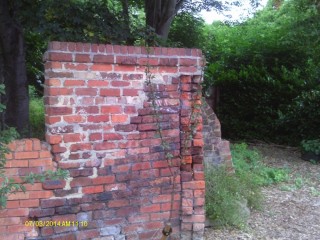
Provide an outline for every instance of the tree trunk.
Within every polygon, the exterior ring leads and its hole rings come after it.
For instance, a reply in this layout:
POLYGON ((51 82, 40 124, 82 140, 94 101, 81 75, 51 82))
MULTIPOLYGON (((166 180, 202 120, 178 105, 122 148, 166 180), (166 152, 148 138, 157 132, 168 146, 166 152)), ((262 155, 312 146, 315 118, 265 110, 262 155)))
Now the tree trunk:
POLYGON ((29 135, 29 108, 28 85, 25 58, 25 46, 22 28, 13 17, 14 11, 15 9, 11 6, 8 0, 0 0, 0 53, 2 60, 2 73, 4 80, 6 94, 5 97, 6 108, 5 113, 5 124, 11 127, 15 127, 22 136, 26 136, 29 135))
POLYGON ((149 27, 153 28, 155 32, 161 39, 166 40, 167 40, 171 24, 180 6, 182 1, 178 1, 179 3, 178 4, 176 0, 145 0, 146 23, 149 27))

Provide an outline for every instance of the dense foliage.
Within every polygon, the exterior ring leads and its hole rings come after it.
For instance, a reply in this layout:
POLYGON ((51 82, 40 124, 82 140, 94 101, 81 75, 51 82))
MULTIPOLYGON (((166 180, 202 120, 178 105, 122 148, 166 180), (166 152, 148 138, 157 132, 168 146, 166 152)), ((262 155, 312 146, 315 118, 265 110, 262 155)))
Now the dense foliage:
POLYGON ((220 90, 220 104, 217 111, 225 137, 236 139, 256 139, 288 144, 297 144, 303 139, 311 139, 320 137, 320 71, 320 17, 319 8, 314 1, 305 0, 284 1, 280 8, 275 8, 271 1, 267 7, 253 18, 243 23, 236 25, 217 23, 207 27, 206 32, 208 40, 205 50, 209 64, 207 70, 206 87, 213 85, 220 90))

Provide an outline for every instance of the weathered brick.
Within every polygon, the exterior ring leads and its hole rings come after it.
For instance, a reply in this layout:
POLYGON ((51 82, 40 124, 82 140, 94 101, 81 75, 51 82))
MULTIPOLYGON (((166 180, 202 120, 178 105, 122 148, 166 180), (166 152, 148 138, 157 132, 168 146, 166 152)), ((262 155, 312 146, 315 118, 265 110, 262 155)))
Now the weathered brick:
POLYGON ((42 208, 50 208, 59 206, 63 206, 66 202, 66 199, 63 199, 59 198, 57 199, 42 199, 40 200, 40 204, 42 208))

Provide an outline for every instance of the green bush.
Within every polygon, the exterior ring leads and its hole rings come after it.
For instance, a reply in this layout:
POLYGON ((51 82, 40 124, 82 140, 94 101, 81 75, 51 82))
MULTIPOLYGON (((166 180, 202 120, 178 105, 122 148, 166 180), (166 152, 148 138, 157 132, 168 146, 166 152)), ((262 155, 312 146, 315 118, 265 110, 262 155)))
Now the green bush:
POLYGON ((283 144, 298 145, 302 139, 319 138, 320 132, 319 124, 320 114, 319 106, 320 94, 319 74, 320 70, 320 50, 319 39, 320 19, 319 8, 310 0, 289 0, 283 2, 279 9, 274 8, 270 5, 262 11, 258 12, 254 18, 238 25, 216 24, 211 25, 206 28, 207 40, 205 50, 208 65, 206 72, 205 87, 212 85, 219 89, 220 104, 216 110, 218 117, 221 121, 222 129, 225 138, 241 140, 249 140, 256 139, 283 144))
POLYGON ((206 213, 216 226, 231 226, 239 228, 242 228, 246 226, 246 222, 250 214, 250 209, 262 209, 263 198, 260 187, 281 182, 288 180, 288 170, 268 167, 263 164, 261 155, 257 151, 249 149, 245 143, 232 145, 232 157, 235 170, 235 174, 227 173, 224 166, 214 167, 206 166, 205 170, 206 186, 206 213))
POLYGON ((43 97, 40 97, 37 93, 35 87, 31 86, 29 88, 29 95, 30 99, 29 104, 30 111, 29 118, 31 131, 31 135, 33 138, 37 138, 41 140, 44 140, 45 136, 45 111, 44 106, 43 97))

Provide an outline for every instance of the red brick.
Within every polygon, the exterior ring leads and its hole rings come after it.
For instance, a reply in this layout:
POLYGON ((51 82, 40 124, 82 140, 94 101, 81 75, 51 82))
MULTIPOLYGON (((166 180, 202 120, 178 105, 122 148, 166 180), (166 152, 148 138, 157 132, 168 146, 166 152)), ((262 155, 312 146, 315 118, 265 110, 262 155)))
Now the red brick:
POLYGON ((158 73, 176 73, 178 72, 178 68, 176 67, 165 66, 161 66, 158 71, 160 72, 158 73))
POLYGON ((57 198, 55 199, 43 199, 40 201, 41 207, 42 208, 50 208, 60 206, 64 206, 66 202, 66 199, 62 198, 57 198))
POLYGON ((156 161, 152 163, 154 168, 167 168, 168 166, 168 162, 165 160, 161 161, 156 161))
POLYGON ((149 151, 150 151, 148 147, 144 147, 142 148, 138 148, 128 149, 128 154, 133 155, 143 153, 149 153, 149 151))
POLYGON ((49 52, 48 57, 49 60, 51 61, 68 62, 72 62, 72 54, 70 53, 61 53, 53 52, 49 52))
POLYGON ((71 95, 73 93, 73 89, 67 88, 49 88, 45 90, 49 96, 56 96, 71 95))
POLYGON ((130 86, 130 82, 126 81, 112 81, 111 84, 111 86, 116 87, 125 87, 130 86))
POLYGON ((48 198, 53 196, 53 192, 51 191, 33 191, 29 193, 29 197, 30 199, 41 198, 48 198))
POLYGON ((39 152, 16 152, 15 155, 15 159, 31 159, 38 158, 39 156, 39 152))
POLYGON ((29 197, 30 193, 28 192, 17 192, 13 194, 11 194, 8 196, 8 200, 16 200, 29 199, 29 197))
POLYGON ((105 113, 105 114, 109 113, 114 114, 118 114, 122 113, 122 106, 120 105, 111 105, 109 106, 101 106, 101 113, 105 113))
POLYGON ((19 208, 19 201, 18 200, 16 201, 8 201, 7 204, 6 208, 8 209, 13 208, 19 208))
POLYGON ((135 141, 131 140, 132 141, 123 142, 118 144, 119 146, 119 148, 135 148, 140 146, 140 142, 139 141, 135 141))
POLYGON ((178 58, 160 58, 159 65, 160 66, 177 66, 178 64, 178 58))
POLYGON ((161 221, 157 222, 150 222, 144 223, 145 230, 146 229, 150 229, 148 230, 155 229, 161 229, 164 225, 165 224, 161 221))
POLYGON ((167 202, 171 202, 171 194, 166 194, 164 195, 160 195, 153 197, 152 202, 153 203, 160 203, 167 202))
POLYGON ((129 65, 115 65, 114 67, 114 71, 117 72, 126 72, 126 71, 130 72, 134 72, 135 70, 135 66, 129 65))
POLYGON ((116 56, 116 62, 117 64, 128 65, 136 65, 137 63, 137 57, 131 56, 116 56))
POLYGON ((87 107, 76 107, 76 113, 79 114, 97 114, 99 113, 99 109, 98 106, 91 106, 87 107))
POLYGON ((82 192, 86 194, 98 193, 103 192, 103 186, 101 185, 97 186, 93 186, 83 187, 82 192))
POLYGON ((11 161, 7 161, 5 167, 8 168, 15 167, 20 168, 25 167, 29 167, 29 164, 27 160, 9 160, 11 161))
POLYGON ((68 115, 72 114, 72 108, 68 107, 47 107, 46 112, 48 114, 52 116, 59 115, 68 115))
POLYGON ((88 71, 89 67, 87 64, 76 64, 70 63, 67 63, 63 64, 64 68, 68 70, 84 71, 88 71))
MULTIPOLYGON (((124 111, 124 113, 130 114, 134 114, 137 113, 136 107, 134 106, 125 106, 124 111)), ((131 117, 130 122, 133 123, 132 120, 132 119, 131 117)))
POLYGON ((120 89, 101 89, 100 91, 100 95, 103 96, 118 97, 120 97, 120 89))
POLYGON ((157 124, 155 123, 148 123, 144 124, 139 124, 138 126, 138 130, 140 131, 144 131, 157 130, 158 128, 157 124))
POLYGON ((3 217, 5 218, 0 218, 0 226, 3 226, 16 225, 21 223, 21 218, 19 217, 9 217, 11 218, 3 217))
POLYGON ((124 207, 129 205, 129 201, 125 199, 119 199, 117 200, 112 200, 108 202, 108 207, 111 208, 124 207))
POLYGON ((123 89, 123 96, 138 96, 139 95, 138 92, 140 90, 134 89, 123 89))
POLYGON ((84 63, 89 62, 91 62, 90 55, 88 54, 76 54, 75 57, 75 61, 78 62, 84 63))
POLYGON ((107 115, 90 115, 87 117, 87 121, 90 122, 96 123, 103 122, 108 122, 109 120, 109 116, 107 115))
POLYGON ((45 119, 45 123, 50 124, 50 125, 53 124, 57 123, 61 121, 61 117, 59 116, 46 116, 45 119))
POLYGON ((190 73, 194 73, 198 71, 197 67, 191 66, 187 67, 183 67, 183 66, 179 68, 179 71, 182 72, 190 73))
POLYGON ((29 209, 27 208, 19 208, 15 209, 12 209, 8 210, 6 214, 8 218, 9 217, 13 217, 24 216, 28 216, 29 212, 29 209))
POLYGON ((184 216, 182 220, 184 222, 194 222, 203 223, 205 220, 205 215, 193 215, 189 216, 184 216))
POLYGON ((128 221, 131 223, 146 222, 150 220, 150 214, 146 213, 148 214, 139 215, 131 216, 129 216, 128 221))
POLYGON ((144 170, 151 169, 151 164, 149 162, 145 162, 143 163, 135 163, 132 165, 132 169, 133 171, 144 170))
POLYGON ((204 180, 204 172, 194 172, 194 179, 197 180, 204 180))
POLYGON ((91 66, 90 70, 93 71, 112 71, 112 65, 108 64, 95 64, 91 66))
POLYGON ((97 150, 103 150, 116 149, 117 147, 118 146, 114 143, 105 142, 101 143, 98 143, 94 145, 94 149, 97 150))
POLYGON ((105 87, 109 86, 109 82, 108 81, 100 80, 89 80, 88 83, 88 87, 105 87))
POLYGON ((126 115, 112 115, 111 118, 112 123, 124 123, 128 121, 128 116, 126 115))
POLYGON ((64 82, 64 86, 68 87, 69 86, 73 86, 71 87, 78 86, 83 86, 85 85, 85 81, 83 80, 65 80, 64 82))
POLYGON ((50 144, 58 144, 62 142, 62 136, 60 135, 52 135, 46 134, 46 141, 50 144))
POLYGON ((102 133, 91 133, 89 136, 89 140, 92 141, 102 140, 102 133))
POLYGON ((152 57, 145 58, 141 57, 143 58, 139 58, 138 61, 139 65, 143 65, 156 66, 159 64, 159 58, 150 58, 152 57))
POLYGON ((51 158, 47 159, 43 159, 39 158, 37 159, 35 159, 29 160, 29 167, 33 167, 48 166, 53 166, 52 160, 51 158))
POLYGON ((151 204, 153 205, 145 206, 141 206, 140 211, 142 213, 149 213, 156 212, 160 212, 160 204, 151 204))
POLYGON ((106 140, 122 140, 123 138, 124 137, 120 134, 116 133, 106 133, 104 134, 103 135, 103 139, 106 140))
POLYGON ((116 216, 121 217, 127 217, 137 212, 137 208, 133 207, 121 207, 123 208, 119 208, 116 212, 116 216))
POLYGON ((62 63, 58 62, 46 62, 45 64, 45 68, 48 69, 61 69, 62 67, 62 63))
POLYGON ((65 143, 72 142, 81 142, 81 135, 78 133, 71 133, 69 134, 65 134, 63 135, 63 139, 65 143))
POLYGON ((98 91, 98 89, 96 88, 79 88, 75 89, 75 91, 76 95, 81 96, 96 96, 98 91))
POLYGON ((191 58, 180 58, 179 61, 179 65, 182 66, 193 66, 197 65, 197 59, 191 58))
POLYGON ((123 76, 123 80, 139 80, 143 79, 144 75, 142 74, 124 74, 123 76))
POLYGON ((91 230, 87 230, 77 231, 76 235, 76 239, 79 240, 94 239, 92 238, 96 239, 100 239, 99 238, 95 238, 100 236, 100 230, 96 229, 89 229, 91 230))
POLYGON ((93 59, 93 62, 96 63, 114 63, 114 55, 95 55, 93 59))
POLYGON ((197 180, 199 181, 187 182, 183 182, 182 184, 182 188, 185 189, 204 189, 205 187, 205 181, 201 181, 197 180))
POLYGON ((93 178, 92 180, 92 184, 96 185, 101 184, 110 184, 115 182, 115 177, 113 176, 100 176, 96 178, 93 178))
POLYGON ((170 201, 170 203, 161 203, 161 211, 171 211, 172 209, 175 210, 179 210, 180 208, 180 203, 181 205, 180 201, 175 201, 174 203, 173 201, 173 205, 170 201))
POLYGON ((87 177, 78 177, 76 178, 75 178, 71 181, 70 186, 72 187, 87 186, 92 185, 92 179, 87 177))
POLYGON ((63 120, 68 123, 81 123, 85 121, 85 118, 83 116, 77 115, 72 115, 70 116, 63 116, 63 120))

